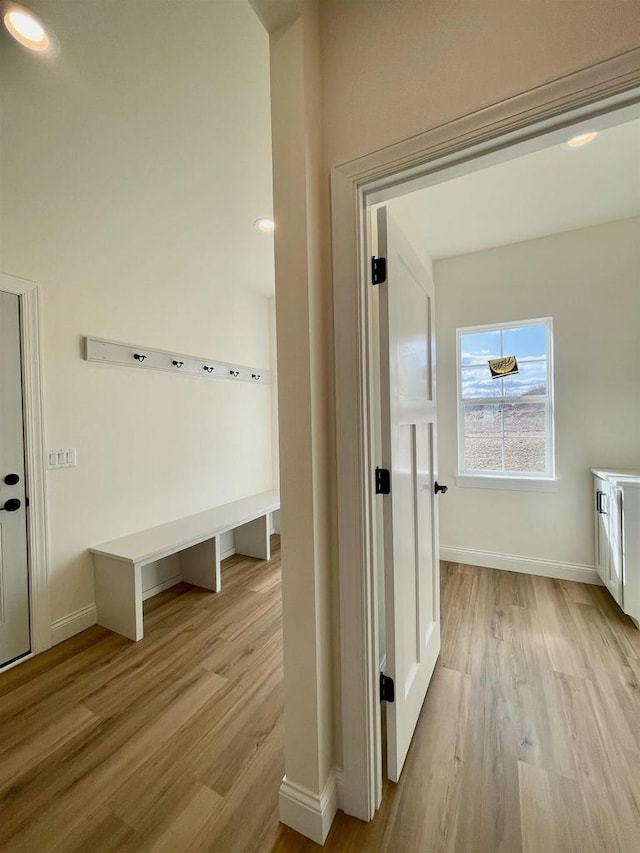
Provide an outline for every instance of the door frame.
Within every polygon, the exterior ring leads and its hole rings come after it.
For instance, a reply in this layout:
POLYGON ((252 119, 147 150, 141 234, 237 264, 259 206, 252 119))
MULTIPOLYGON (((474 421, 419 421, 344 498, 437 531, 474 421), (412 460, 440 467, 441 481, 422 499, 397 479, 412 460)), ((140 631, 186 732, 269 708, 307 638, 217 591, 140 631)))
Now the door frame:
POLYGON ((640 101, 640 47, 624 53, 333 168, 331 178, 337 481, 338 561, 340 612, 341 718, 342 743, 342 806, 344 811, 366 821, 372 819, 382 796, 380 713, 378 689, 376 556, 374 534, 375 517, 371 379, 372 375, 372 333, 369 273, 371 204, 403 194, 411 180, 412 189, 474 170, 473 161, 480 157, 504 159, 503 149, 516 145, 533 146, 537 137, 580 121, 592 121, 640 101))
POLYGON ((48 580, 48 560, 43 401, 41 370, 41 351, 39 309, 39 289, 36 283, 0 272, 0 290, 19 296, 24 431, 25 447, 25 482, 29 503, 27 518, 27 534, 30 614, 30 654, 3 668, 3 672, 31 656, 51 647, 51 631, 48 580))

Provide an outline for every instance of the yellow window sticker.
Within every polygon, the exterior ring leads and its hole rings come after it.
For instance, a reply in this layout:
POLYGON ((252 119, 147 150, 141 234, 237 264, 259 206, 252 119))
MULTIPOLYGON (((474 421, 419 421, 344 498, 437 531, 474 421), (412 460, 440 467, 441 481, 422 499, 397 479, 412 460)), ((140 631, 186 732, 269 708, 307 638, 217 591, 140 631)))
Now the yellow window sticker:
POLYGON ((503 378, 503 377, 519 373, 516 357, 513 356, 491 359, 488 362, 492 378, 503 378))

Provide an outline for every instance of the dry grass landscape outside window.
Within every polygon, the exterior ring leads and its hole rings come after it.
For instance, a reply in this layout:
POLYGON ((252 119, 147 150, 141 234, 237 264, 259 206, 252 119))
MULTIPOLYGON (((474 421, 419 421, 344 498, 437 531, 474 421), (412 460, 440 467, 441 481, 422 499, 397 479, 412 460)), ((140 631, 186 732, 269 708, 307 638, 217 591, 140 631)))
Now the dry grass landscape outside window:
POLYGON ((546 434, 544 403, 512 403, 504 404, 474 405, 465 407, 464 433, 465 437, 464 455, 467 471, 498 471, 502 469, 514 472, 544 472, 546 464, 545 438, 546 434))

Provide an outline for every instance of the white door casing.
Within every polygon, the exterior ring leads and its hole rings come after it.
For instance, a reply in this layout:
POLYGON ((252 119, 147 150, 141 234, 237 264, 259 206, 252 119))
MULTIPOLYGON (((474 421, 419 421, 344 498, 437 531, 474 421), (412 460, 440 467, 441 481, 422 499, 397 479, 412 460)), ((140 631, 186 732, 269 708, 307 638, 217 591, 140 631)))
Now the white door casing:
POLYGON ((383 496, 386 650, 386 675, 392 676, 395 687, 395 700, 387 706, 387 774, 392 781, 398 781, 440 649, 439 576, 437 507, 434 492, 437 458, 435 376, 434 288, 432 274, 419 259, 387 208, 381 206, 378 210, 378 254, 386 258, 387 278, 380 286, 380 345, 382 466, 390 471, 390 494, 383 496))
POLYGON ((25 479, 19 305, 19 296, 0 291, 0 421, 0 667, 30 652, 29 589, 25 492, 25 479))
POLYGON ((369 206, 405 193, 410 180, 419 179, 424 187, 449 177, 467 173, 479 160, 500 162, 504 151, 531 150, 543 134, 554 133, 563 141, 565 128, 581 123, 596 124, 613 111, 635 109, 640 100, 640 49, 634 49, 535 88, 336 167, 332 171, 332 224, 337 454, 338 565, 340 597, 340 646, 342 757, 342 806, 344 811, 365 820, 371 820, 380 801, 378 668, 379 662, 376 638, 377 612, 377 589, 375 573, 375 500, 372 471, 376 464, 371 433, 371 314, 369 306, 371 248, 368 243, 367 214, 369 206))

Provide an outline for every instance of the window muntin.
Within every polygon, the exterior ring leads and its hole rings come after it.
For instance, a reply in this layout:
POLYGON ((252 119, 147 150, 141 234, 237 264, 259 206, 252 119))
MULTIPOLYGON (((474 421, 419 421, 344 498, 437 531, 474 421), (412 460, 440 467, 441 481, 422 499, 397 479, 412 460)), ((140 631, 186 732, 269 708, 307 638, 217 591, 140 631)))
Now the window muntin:
POLYGON ((540 479, 554 478, 552 374, 552 322, 550 318, 458 329, 458 392, 459 474, 465 476, 540 479), (495 379, 491 378, 488 359, 516 355, 519 372, 512 376, 495 379))

